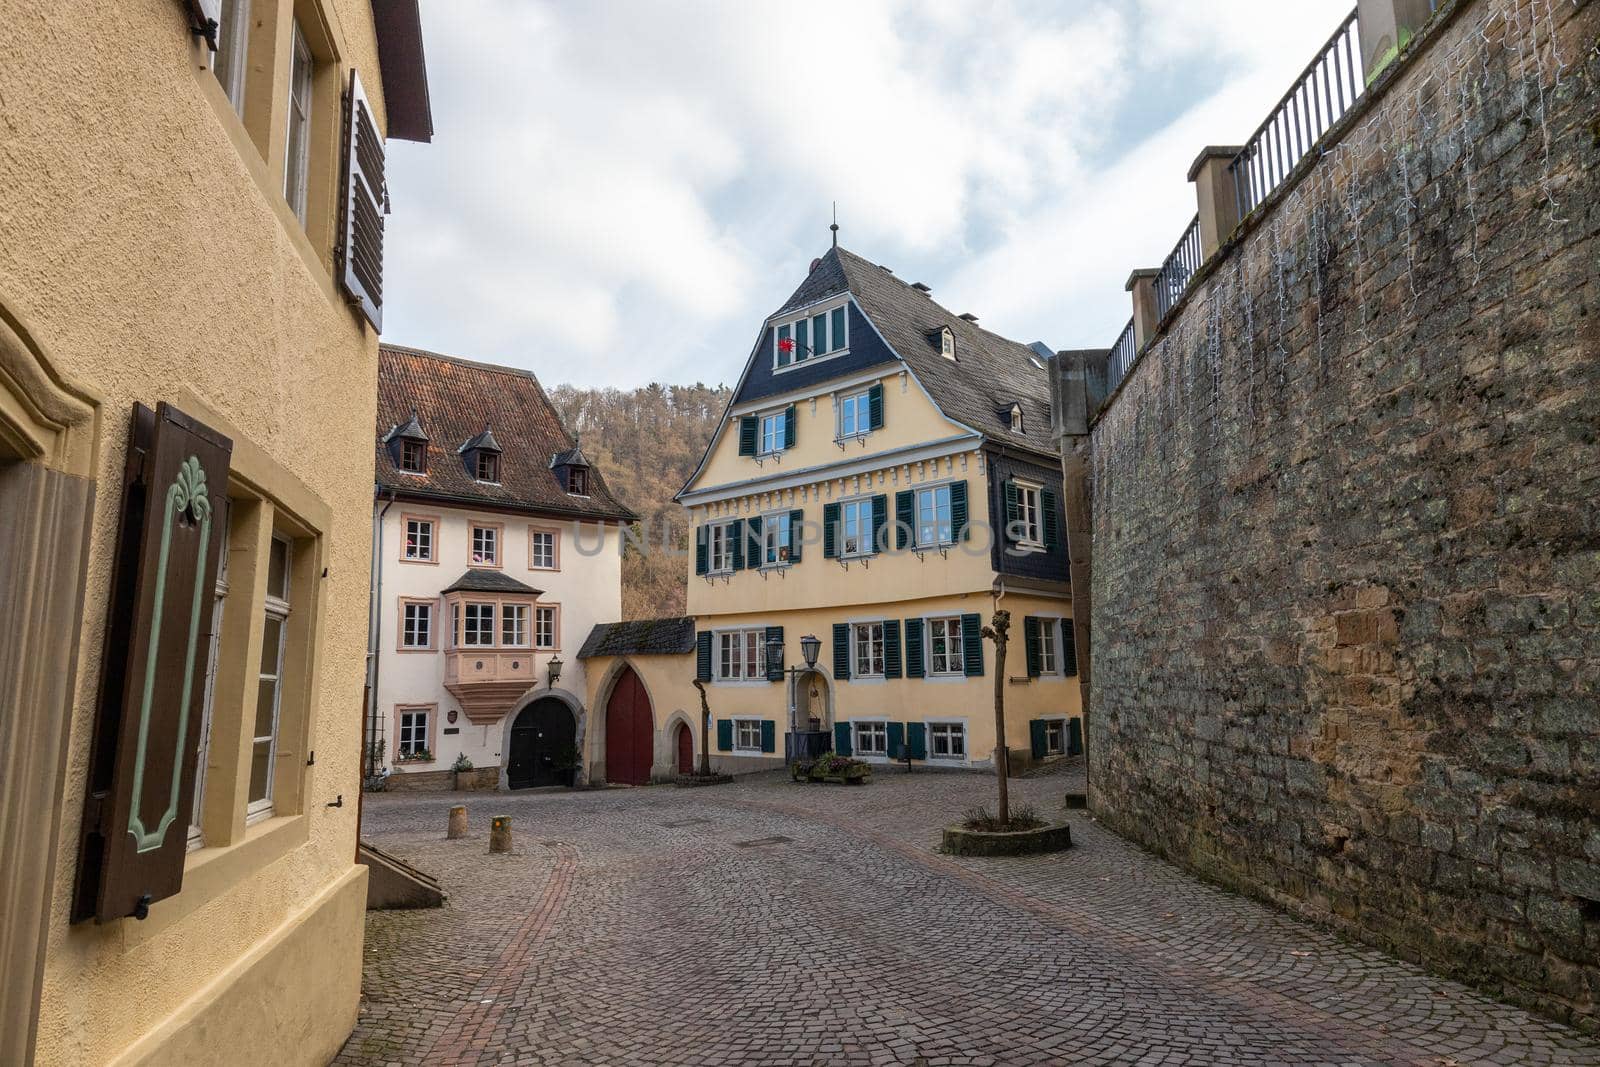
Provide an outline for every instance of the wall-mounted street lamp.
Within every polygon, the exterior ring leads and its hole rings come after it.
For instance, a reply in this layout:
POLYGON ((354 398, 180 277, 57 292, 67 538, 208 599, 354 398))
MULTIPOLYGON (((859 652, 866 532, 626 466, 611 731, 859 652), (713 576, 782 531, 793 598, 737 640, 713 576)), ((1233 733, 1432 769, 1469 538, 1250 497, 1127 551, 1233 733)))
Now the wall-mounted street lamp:
POLYGON ((563 664, 558 655, 552 658, 547 665, 548 683, 548 687, 553 689, 554 686, 560 678, 563 664))
POLYGON ((820 650, 821 642, 815 635, 808 634, 801 638, 801 648, 805 667, 783 667, 784 644, 781 640, 768 642, 766 647, 768 674, 794 674, 814 670, 820 650))

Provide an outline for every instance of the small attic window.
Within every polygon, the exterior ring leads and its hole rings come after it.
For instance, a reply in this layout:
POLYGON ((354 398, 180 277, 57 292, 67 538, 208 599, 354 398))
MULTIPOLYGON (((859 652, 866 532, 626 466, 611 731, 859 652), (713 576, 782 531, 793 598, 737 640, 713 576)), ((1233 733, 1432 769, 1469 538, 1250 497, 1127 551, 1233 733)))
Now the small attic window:
POLYGON ((497 453, 480 450, 475 455, 475 477, 477 481, 491 483, 499 483, 500 457, 497 453))
POLYGON ((572 467, 568 473, 568 494, 576 496, 589 496, 588 479, 588 469, 581 467, 572 467))
POLYGON ((1013 403, 1008 414, 1009 429, 1014 433, 1021 434, 1025 433, 1024 423, 1022 410, 1019 404, 1013 403))
POLYGON ((928 333, 928 341, 939 349, 941 355, 953 361, 957 360, 955 345, 955 340, 953 332, 947 325, 928 333))
POLYGON ((398 465, 401 471, 411 473, 424 473, 426 469, 426 450, 423 442, 403 438, 400 442, 398 465))

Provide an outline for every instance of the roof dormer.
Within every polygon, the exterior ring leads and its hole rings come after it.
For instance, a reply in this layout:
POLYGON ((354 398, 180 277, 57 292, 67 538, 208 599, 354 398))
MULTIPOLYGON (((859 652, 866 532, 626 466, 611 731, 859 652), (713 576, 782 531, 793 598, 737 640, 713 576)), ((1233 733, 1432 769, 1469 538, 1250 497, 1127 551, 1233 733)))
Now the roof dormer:
POLYGON ((1001 419, 1012 433, 1025 434, 1024 417, 1020 404, 1014 401, 1009 407, 1001 410, 1001 419))
POLYGON ((930 344, 938 350, 944 357, 953 361, 957 360, 954 331, 948 326, 942 326, 927 333, 927 338, 930 344))
POLYGON ((392 461, 401 472, 415 474, 425 474, 427 470, 427 447, 429 440, 419 423, 417 412, 413 409, 407 422, 393 426, 383 439, 390 452, 392 461))
POLYGON ((458 449, 469 472, 477 482, 499 484, 501 480, 500 469, 502 450, 487 425, 481 432, 468 440, 458 449))
POLYGON ((573 496, 590 496, 590 464, 578 446, 554 454, 550 462, 550 466, 565 492, 573 496))

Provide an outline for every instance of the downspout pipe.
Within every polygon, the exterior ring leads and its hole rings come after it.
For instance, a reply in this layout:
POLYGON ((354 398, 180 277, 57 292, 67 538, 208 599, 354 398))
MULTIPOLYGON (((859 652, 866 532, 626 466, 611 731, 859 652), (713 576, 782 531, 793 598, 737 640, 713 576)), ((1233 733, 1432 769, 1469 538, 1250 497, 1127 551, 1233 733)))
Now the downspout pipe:
POLYGON ((372 755, 371 745, 376 736, 378 719, 378 687, 380 668, 378 649, 382 595, 382 570, 384 558, 384 520, 397 495, 392 489, 380 510, 376 503, 382 499, 382 487, 375 484, 373 552, 369 590, 369 627, 367 657, 368 699, 366 727, 363 732, 362 762, 364 778, 376 777, 377 767, 372 755))

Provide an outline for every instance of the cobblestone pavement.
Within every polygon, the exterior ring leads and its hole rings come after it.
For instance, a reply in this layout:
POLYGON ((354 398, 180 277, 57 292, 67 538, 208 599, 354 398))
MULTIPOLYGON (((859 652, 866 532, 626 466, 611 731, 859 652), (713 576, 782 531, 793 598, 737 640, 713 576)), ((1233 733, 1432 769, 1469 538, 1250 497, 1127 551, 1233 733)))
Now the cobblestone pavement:
MULTIPOLYGON (((1195 880, 1072 812, 1074 849, 1054 857, 962 859, 936 853, 938 827, 973 805, 992 802, 995 780, 985 775, 889 772, 864 787, 797 785, 771 773, 712 788, 649 787, 576 793, 379 795, 366 797, 367 838, 441 878, 452 898, 443 910, 369 914, 361 1021, 336 1062, 343 1064, 973 1064, 1138 1063, 1149 1064, 1600 1064, 1600 1046, 1574 1031, 1531 1016, 1195 880), (515 854, 487 855, 488 819, 502 813, 514 818, 515 854), (470 837, 444 841, 446 806, 464 801, 469 809, 470 837)), ((1069 776, 1017 780, 1012 796, 1057 813, 1069 776)))

